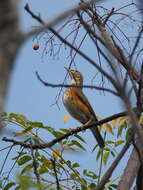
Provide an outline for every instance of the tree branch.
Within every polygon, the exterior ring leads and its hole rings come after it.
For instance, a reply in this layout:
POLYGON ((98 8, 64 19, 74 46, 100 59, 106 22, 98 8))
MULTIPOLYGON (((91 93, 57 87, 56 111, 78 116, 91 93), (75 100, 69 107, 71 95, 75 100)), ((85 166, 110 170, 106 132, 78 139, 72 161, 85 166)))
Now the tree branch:
MULTIPOLYGON (((39 33, 44 31, 45 30, 49 29, 51 27, 55 26, 55 25, 63 20, 69 16, 76 13, 78 11, 83 8, 86 8, 88 4, 89 5, 91 3, 95 2, 97 3, 103 1, 101 0, 90 0, 85 3, 79 3, 81 4, 77 6, 63 12, 57 16, 52 20, 47 23, 46 23, 42 26, 36 29, 31 30, 31 31, 24 35, 23 36, 23 40, 25 40, 30 37, 31 37, 36 34, 40 34, 39 33)), ((29 12, 31 16, 41 23, 41 19, 37 18, 39 17, 35 15, 30 9, 28 5, 29 4, 26 4, 25 9, 29 12)))
MULTIPOLYGON (((19 141, 18 141, 4 137, 2 140, 6 142, 12 142, 14 146, 15 145, 20 145, 26 148, 30 148, 32 147, 34 149, 39 149, 50 148, 57 143, 58 143, 66 138, 68 138, 68 137, 78 133, 87 129, 91 129, 92 127, 96 127, 108 122, 109 122, 120 117, 122 117, 128 115, 128 112, 122 112, 118 113, 106 118, 94 123, 91 125, 85 126, 83 125, 74 129, 58 138, 56 138, 51 141, 47 143, 37 144, 33 145, 29 144, 19 141)), ((134 111, 137 112, 136 108, 134 108, 134 111)))
POLYGON ((122 177, 121 175, 121 179, 118 186, 117 190, 130 190, 131 187, 137 174, 138 168, 139 170, 140 163, 138 157, 138 155, 135 149, 133 149, 132 153, 129 160, 128 160, 126 168, 125 168, 122 177))
POLYGON ((96 188, 96 190, 103 190, 106 183, 107 183, 115 169, 118 165, 120 161, 128 149, 130 145, 129 143, 126 143, 116 158, 110 167, 104 175, 101 180, 99 184, 96 188))
MULTIPOLYGON (((48 87, 56 88, 63 87, 67 88, 72 87, 74 87, 74 85, 60 84, 55 84, 49 83, 44 81, 38 73, 36 70, 36 75, 39 81, 44 85, 48 87)), ((104 91, 109 92, 117 96, 119 95, 114 91, 110 89, 102 87, 100 87, 92 85, 81 85, 83 86, 80 85, 75 87, 82 88, 80 87, 94 89, 98 90, 102 91, 100 90, 104 91)))

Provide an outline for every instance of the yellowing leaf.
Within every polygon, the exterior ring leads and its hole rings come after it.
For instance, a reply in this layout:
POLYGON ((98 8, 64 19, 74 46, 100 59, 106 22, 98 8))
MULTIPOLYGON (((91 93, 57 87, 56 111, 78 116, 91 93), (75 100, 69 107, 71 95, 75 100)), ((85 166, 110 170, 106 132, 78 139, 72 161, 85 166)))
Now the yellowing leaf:
POLYGON ((127 122, 128 118, 129 117, 126 116, 122 117, 122 118, 119 123, 117 127, 118 127, 122 126, 125 122, 126 120, 127 122))
POLYGON ((15 137, 16 136, 28 135, 29 133, 32 129, 32 127, 29 127, 25 129, 18 133, 15 133, 15 137))
POLYGON ((105 152, 103 156, 103 161, 106 166, 107 160, 108 162, 109 154, 110 152, 105 152))
POLYGON ((79 150, 79 149, 71 147, 66 147, 65 146, 64 151, 75 151, 79 150))
POLYGON ((111 123, 113 127, 116 127, 116 123, 118 120, 118 118, 113 120, 112 119, 111 123))
POLYGON ((113 134, 112 126, 108 123, 106 123, 102 125, 104 126, 104 127, 107 132, 113 134))
POLYGON ((54 158, 56 159, 60 156, 61 150, 57 149, 58 150, 54 150, 53 153, 54 158))
POLYGON ((143 123, 143 116, 141 116, 140 119, 140 123, 143 123))
POLYGON ((16 136, 28 135, 30 133, 24 130, 18 133, 15 133, 15 137, 16 136))
POLYGON ((63 118, 64 122, 68 122, 66 121, 72 117, 69 115, 64 115, 63 118))
POLYGON ((116 147, 124 143, 124 141, 122 140, 118 141, 116 141, 115 144, 116 147))

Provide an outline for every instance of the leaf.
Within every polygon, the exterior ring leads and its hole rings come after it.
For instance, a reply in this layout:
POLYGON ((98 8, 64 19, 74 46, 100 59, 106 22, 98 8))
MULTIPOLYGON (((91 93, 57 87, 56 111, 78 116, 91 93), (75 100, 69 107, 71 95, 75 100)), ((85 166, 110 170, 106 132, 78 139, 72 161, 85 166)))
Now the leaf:
POLYGON ((66 122, 72 117, 69 115, 64 115, 63 118, 64 122, 66 122))
POLYGON ((71 147, 66 147, 65 146, 64 151, 77 151, 78 149, 71 147))
POLYGON ((74 135, 76 138, 85 143, 87 142, 79 135, 74 135))
POLYGON ((111 123, 114 128, 116 127, 116 123, 119 118, 112 120, 111 123))
POLYGON ((71 179, 76 179, 78 177, 75 173, 71 173, 70 176, 71 179))
POLYGON ((39 174, 49 173, 48 172, 48 170, 45 164, 42 164, 39 170, 38 169, 39 174))
POLYGON ((21 190, 19 189, 21 188, 19 184, 15 189, 16 190, 21 190))
POLYGON ((93 147, 92 152, 94 152, 97 147, 98 149, 98 144, 97 144, 93 147))
POLYGON ((126 120, 127 122, 128 118, 129 117, 125 116, 123 117, 122 117, 118 125, 117 126, 117 127, 121 127, 125 122, 126 120))
POLYGON ((111 152, 105 152, 103 156, 103 161, 105 165, 106 165, 106 164, 108 160, 109 154, 111 152))
POLYGON ((79 163, 74 163, 72 166, 72 168, 80 167, 79 163))
POLYGON ((11 188, 11 187, 16 185, 16 183, 12 182, 10 183, 9 183, 5 186, 3 190, 7 190, 11 188))
POLYGON ((102 149, 99 149, 97 155, 96 159, 97 161, 100 157, 102 153, 102 149))
POLYGON ((33 164, 28 164, 30 165, 25 166, 21 172, 22 175, 27 172, 28 172, 33 168, 33 164))
POLYGON ((58 150, 54 150, 52 154, 53 154, 54 158, 57 160, 60 155, 61 151, 62 150, 56 149, 58 150))
POLYGON ((74 140, 73 139, 69 145, 70 146, 74 145, 85 151, 87 150, 78 142, 79 141, 74 140))
POLYGON ((117 137, 118 137, 122 135, 122 132, 124 128, 124 125, 122 125, 118 128, 117 137))
POLYGON ((60 130, 66 133, 70 131, 70 129, 60 128, 60 130))
POLYGON ((118 185, 115 184, 111 184, 110 186, 115 189, 117 189, 118 185))
POLYGON ((117 155, 112 151, 111 150, 111 155, 114 157, 117 155))
POLYGON ((122 140, 118 141, 115 142, 115 147, 119 146, 125 142, 122 140))
POLYGON ((54 131, 54 133, 53 133, 55 137, 58 137, 56 138, 63 136, 65 134, 59 131, 54 131))
POLYGON ((8 117, 11 119, 15 119, 17 121, 26 121, 27 120, 25 115, 21 114, 10 113, 8 117))
POLYGON ((108 123, 104 123, 106 124, 103 124, 104 128, 105 128, 106 132, 113 134, 112 126, 108 123))
POLYGON ((16 136, 28 135, 30 133, 28 132, 32 130, 32 127, 29 127, 25 129, 18 133, 15 133, 15 137, 16 136))
POLYGON ((27 155, 28 156, 24 156, 19 159, 18 162, 19 165, 23 165, 24 164, 32 159, 31 157, 27 155))

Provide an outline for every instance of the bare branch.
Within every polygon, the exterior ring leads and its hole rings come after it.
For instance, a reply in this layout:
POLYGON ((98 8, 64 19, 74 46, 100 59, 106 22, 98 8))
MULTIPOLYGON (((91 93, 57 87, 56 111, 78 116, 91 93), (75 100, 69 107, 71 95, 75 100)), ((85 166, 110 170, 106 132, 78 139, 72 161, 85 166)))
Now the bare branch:
MULTIPOLYGON (((80 7, 79 5, 63 12, 59 15, 57 16, 52 20, 47 23, 46 23, 42 26, 33 30, 32 30, 26 34, 24 35, 23 36, 23 40, 25 40, 30 37, 36 34, 40 34, 39 33, 44 31, 50 28, 51 27, 55 26, 55 25, 63 20, 69 16, 76 13, 79 10, 83 8, 86 8, 88 4, 95 2, 96 3, 103 1, 101 0, 90 0, 85 3, 80 3, 80 7)), ((30 12, 32 13, 28 12, 36 19, 37 19, 37 15, 36 18, 32 12, 30 12)), ((28 10, 29 8, 29 7, 26 3, 25 9, 28 10)), ((42 21, 38 19, 40 22, 42 21)))
MULTIPOLYGON (((48 87, 56 88, 63 87, 67 88, 72 87, 74 87, 74 85, 60 84, 54 84, 46 82, 41 78, 37 71, 36 70, 36 75, 39 81, 43 84, 48 87)), ((81 88, 82 87, 84 88, 95 89, 97 90, 109 92, 117 96, 119 95, 114 91, 110 89, 102 87, 95 86, 93 85, 83 85, 83 86, 80 85, 75 87, 81 88)))

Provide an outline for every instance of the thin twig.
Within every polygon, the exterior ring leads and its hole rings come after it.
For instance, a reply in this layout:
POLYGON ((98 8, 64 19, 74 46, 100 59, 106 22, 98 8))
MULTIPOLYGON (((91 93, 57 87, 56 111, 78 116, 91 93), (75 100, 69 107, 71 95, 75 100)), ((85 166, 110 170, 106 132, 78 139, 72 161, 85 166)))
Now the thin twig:
MULTIPOLYGON (((46 82, 41 78, 37 71, 36 70, 36 75, 39 81, 46 86, 54 88, 64 87, 67 88, 71 87, 75 87, 74 85, 60 84, 54 84, 46 82)), ((77 85, 79 86, 75 86, 78 88, 82 88, 80 87, 94 89, 102 91, 106 91, 111 93, 117 96, 119 95, 114 91, 110 89, 102 87, 100 87, 92 85, 77 85)))
POLYGON ((55 163, 56 161, 54 157, 53 159, 51 159, 52 164, 55 175, 56 180, 57 190, 61 190, 60 189, 59 181, 56 169, 56 164, 55 163))
POLYGON ((36 177, 37 181, 37 184, 41 185, 40 184, 40 176, 39 175, 37 165, 38 167, 37 162, 35 158, 34 151, 32 147, 32 143, 33 144, 31 140, 31 154, 33 161, 33 167, 34 173, 36 177))
MULTIPOLYGON (((63 12, 50 21, 44 25, 38 28, 34 29, 27 33, 28 34, 23 35, 23 40, 25 40, 32 36, 36 34, 38 34, 44 31, 45 30, 49 29, 49 28, 54 26, 69 16, 76 13, 79 10, 86 7, 89 4, 93 2, 97 3, 103 1, 101 0, 90 0, 86 2, 86 5, 85 3, 81 3, 79 7, 79 5, 63 12)), ((25 9, 27 10, 29 8, 28 4, 26 4, 25 9)), ((35 19, 37 19, 36 16, 35 19)))

